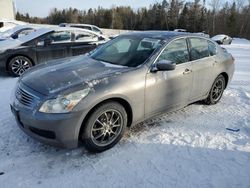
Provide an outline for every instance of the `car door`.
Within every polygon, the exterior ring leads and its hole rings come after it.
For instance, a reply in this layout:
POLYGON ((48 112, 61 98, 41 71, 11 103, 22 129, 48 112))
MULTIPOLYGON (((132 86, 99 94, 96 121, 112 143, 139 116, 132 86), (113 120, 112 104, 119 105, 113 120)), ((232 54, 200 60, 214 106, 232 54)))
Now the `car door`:
POLYGON ((156 63, 162 60, 168 60, 176 63, 176 69, 171 71, 148 72, 146 76, 145 102, 145 113, 146 117, 166 110, 180 106, 185 106, 188 102, 188 98, 189 98, 192 87, 193 72, 192 71, 192 63, 190 62, 189 55, 186 38, 181 38, 173 41, 169 43, 166 47, 161 53, 156 61, 156 63))
POLYGON ((74 31, 73 41, 71 43, 70 48, 70 52, 72 56, 81 55, 87 53, 92 50, 96 48, 97 46, 98 40, 99 40, 98 36, 88 32, 82 31, 76 30, 78 31, 74 31))
POLYGON ((210 45, 214 45, 214 44, 207 40, 202 38, 191 37, 187 40, 189 40, 190 52, 192 62, 193 74, 193 86, 190 98, 190 101, 194 101, 201 98, 206 95, 209 91, 212 84, 215 78, 214 71, 213 71, 216 61, 215 56, 216 52, 212 52, 212 46, 210 45))
POLYGON ((69 49, 70 44, 71 46, 71 32, 69 31, 55 31, 39 39, 36 47, 37 61, 40 63, 55 59, 64 58, 70 56, 69 49))

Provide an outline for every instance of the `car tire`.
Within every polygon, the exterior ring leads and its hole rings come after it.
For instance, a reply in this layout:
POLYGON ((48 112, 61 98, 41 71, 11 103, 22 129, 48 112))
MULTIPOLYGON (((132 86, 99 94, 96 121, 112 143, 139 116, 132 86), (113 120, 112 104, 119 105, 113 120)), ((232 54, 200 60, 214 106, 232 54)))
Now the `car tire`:
POLYGON ((21 76, 23 73, 33 66, 33 65, 30 59, 24 56, 16 56, 14 57, 9 61, 8 66, 8 70, 11 75, 17 77, 21 76))
POLYGON ((207 105, 211 105, 215 104, 219 102, 222 96, 225 89, 226 84, 225 79, 226 78, 222 75, 219 75, 215 80, 209 93, 208 97, 204 101, 207 105))
POLYGON ((94 109, 92 113, 84 126, 81 137, 87 150, 91 152, 102 152, 113 147, 115 145, 120 141, 124 134, 127 126, 127 114, 125 108, 120 104, 116 102, 109 102, 101 105, 94 109))

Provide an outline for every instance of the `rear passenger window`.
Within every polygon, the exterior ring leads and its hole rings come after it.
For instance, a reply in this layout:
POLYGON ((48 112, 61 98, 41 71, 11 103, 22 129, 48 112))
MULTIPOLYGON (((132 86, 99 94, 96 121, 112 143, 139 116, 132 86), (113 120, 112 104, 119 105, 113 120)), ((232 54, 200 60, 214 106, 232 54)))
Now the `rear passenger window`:
POLYGON ((209 57, 208 43, 207 40, 198 38, 190 38, 190 51, 192 60, 197 60, 202 58, 209 57))
POLYGON ((75 34, 75 41, 78 42, 93 42, 98 41, 98 37, 95 35, 87 32, 81 31, 77 31, 73 34, 75 34))
POLYGON ((60 43, 67 42, 71 41, 71 33, 68 31, 58 31, 56 32, 55 32, 50 35, 50 39, 52 40, 52 43, 60 43))
POLYGON ((159 55, 158 61, 164 60, 168 60, 176 63, 177 64, 181 64, 189 61, 189 55, 187 46, 186 39, 179 39, 170 43, 164 50, 160 56, 159 55))
POLYGON ((212 56, 216 55, 216 45, 213 43, 209 41, 208 42, 208 47, 210 56, 212 56))

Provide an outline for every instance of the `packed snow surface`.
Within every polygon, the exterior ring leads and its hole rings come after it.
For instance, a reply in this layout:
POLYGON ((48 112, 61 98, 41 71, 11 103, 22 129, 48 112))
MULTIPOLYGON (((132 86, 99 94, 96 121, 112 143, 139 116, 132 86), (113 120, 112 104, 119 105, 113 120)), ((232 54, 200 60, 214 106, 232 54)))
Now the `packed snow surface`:
POLYGON ((234 39, 232 45, 226 47, 228 51, 232 53, 236 60, 236 71, 232 82, 225 92, 221 102, 213 106, 208 106, 198 103, 189 106, 181 110, 163 115, 138 125, 128 131, 123 140, 112 149, 100 154, 90 154, 83 148, 68 150, 59 149, 42 144, 25 135, 17 126, 10 111, 9 102, 11 91, 15 84, 17 79, 3 74, 0 78, 0 128, 0 188, 33 187, 134 187, 169 187, 192 188, 196 187, 241 188, 250 187, 250 41, 242 39, 234 39))

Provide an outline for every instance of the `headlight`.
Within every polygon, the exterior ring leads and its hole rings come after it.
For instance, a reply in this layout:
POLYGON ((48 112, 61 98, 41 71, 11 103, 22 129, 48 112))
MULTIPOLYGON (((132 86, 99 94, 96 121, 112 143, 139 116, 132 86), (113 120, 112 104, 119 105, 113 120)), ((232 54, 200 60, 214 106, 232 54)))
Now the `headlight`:
POLYGON ((90 90, 89 88, 82 90, 71 93, 67 95, 60 95, 55 99, 48 100, 44 102, 42 106, 40 107, 39 111, 45 113, 66 113, 71 112, 76 105, 84 98, 87 96, 90 90))

